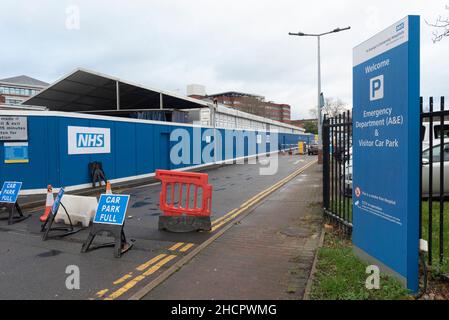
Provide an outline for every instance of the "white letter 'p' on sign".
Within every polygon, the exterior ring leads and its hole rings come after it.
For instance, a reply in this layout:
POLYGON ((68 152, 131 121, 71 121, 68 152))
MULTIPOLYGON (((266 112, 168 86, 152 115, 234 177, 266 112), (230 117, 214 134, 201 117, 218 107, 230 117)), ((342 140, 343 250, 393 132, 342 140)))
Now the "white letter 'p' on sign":
POLYGON ((370 79, 370 101, 374 101, 376 100, 383 99, 384 95, 384 77, 385 76, 381 75, 380 76, 370 79))

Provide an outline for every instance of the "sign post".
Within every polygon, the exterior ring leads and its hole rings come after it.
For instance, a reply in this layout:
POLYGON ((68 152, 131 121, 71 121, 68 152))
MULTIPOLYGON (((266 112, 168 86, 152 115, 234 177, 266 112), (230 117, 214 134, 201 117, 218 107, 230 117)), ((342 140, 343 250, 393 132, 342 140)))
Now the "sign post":
POLYGON ((8 221, 8 225, 25 220, 30 216, 24 216, 20 207, 17 201, 22 186, 22 182, 5 181, 1 190, 0 197, 0 201, 9 211, 8 221), (14 216, 15 211, 17 212, 18 216, 14 216))
POLYGON ((420 107, 419 103, 420 69, 420 25, 419 16, 408 16, 354 48, 353 87, 353 162, 353 241, 356 253, 370 263, 379 266, 381 270, 395 276, 412 292, 418 292, 419 238, 419 204, 420 198, 419 181, 420 107))
POLYGON ((89 235, 82 247, 81 252, 85 253, 90 250, 106 247, 114 246, 114 254, 116 258, 120 258, 122 254, 128 251, 132 247, 132 243, 127 242, 123 229, 130 196, 128 195, 124 195, 102 194, 100 197, 96 213, 90 229, 89 235), (108 233, 115 238, 114 242, 91 247, 91 245, 96 235, 102 232, 108 233))

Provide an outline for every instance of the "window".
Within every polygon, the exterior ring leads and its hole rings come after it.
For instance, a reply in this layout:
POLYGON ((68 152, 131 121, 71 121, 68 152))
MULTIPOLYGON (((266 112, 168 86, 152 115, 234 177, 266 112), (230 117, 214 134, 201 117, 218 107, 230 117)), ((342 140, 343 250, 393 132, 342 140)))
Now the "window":
MULTIPOLYGON (((432 162, 439 162, 440 160, 440 145, 436 145, 438 146, 433 147, 433 158, 432 162)), ((449 161, 449 145, 447 142, 444 146, 443 152, 444 152, 443 160, 445 161, 449 161)), ((423 158, 429 160, 430 153, 430 149, 428 149, 423 152, 423 158)))
POLYGON ((5 103, 7 104, 14 105, 20 105, 22 102, 22 100, 14 99, 7 99, 9 98, 5 99, 5 103))
POLYGON ((441 131, 443 128, 443 138, 444 136, 445 138, 449 137, 449 125, 443 125, 443 127, 442 129, 441 126, 442 125, 435 125, 434 128, 434 135, 436 139, 440 139, 441 131))
POLYGON ((0 94, 12 95, 16 95, 29 96, 36 94, 38 91, 33 89, 19 88, 10 87, 0 86, 0 94))

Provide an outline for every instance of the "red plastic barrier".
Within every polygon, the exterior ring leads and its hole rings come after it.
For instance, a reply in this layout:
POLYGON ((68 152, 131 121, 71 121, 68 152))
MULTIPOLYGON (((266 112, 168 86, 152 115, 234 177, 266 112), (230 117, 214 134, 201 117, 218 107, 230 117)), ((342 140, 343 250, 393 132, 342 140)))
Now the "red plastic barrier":
POLYGON ((208 174, 188 172, 184 172, 165 170, 156 170, 156 178, 162 181, 162 190, 160 194, 160 208, 163 212, 165 216, 180 216, 184 214, 190 216, 200 216, 202 217, 211 215, 212 191, 212 185, 208 185, 208 174), (198 203, 199 192, 201 192, 201 203, 198 203), (193 197, 191 200, 191 186, 194 190, 193 197), (169 201, 167 201, 167 194, 171 195, 169 201), (189 203, 193 200, 193 205, 191 208, 189 203), (175 195, 175 187, 177 191, 175 195), (170 187, 170 193, 168 190, 170 187), (184 195, 184 191, 187 193, 184 195))

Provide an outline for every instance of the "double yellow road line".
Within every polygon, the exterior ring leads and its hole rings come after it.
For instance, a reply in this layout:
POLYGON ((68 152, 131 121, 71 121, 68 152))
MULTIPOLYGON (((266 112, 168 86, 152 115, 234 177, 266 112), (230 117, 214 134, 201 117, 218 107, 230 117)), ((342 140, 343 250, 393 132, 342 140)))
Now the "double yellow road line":
POLYGON ((122 286, 110 294, 106 298, 105 296, 109 291, 109 289, 105 289, 101 290, 96 293, 96 298, 103 298, 106 300, 114 300, 118 298, 130 290, 147 277, 153 274, 160 269, 169 262, 179 256, 174 252, 178 250, 178 251, 183 253, 187 251, 195 245, 191 243, 185 243, 181 242, 177 243, 168 249, 173 254, 160 254, 135 268, 140 273, 133 278, 133 272, 126 274, 112 283, 115 285, 118 285, 132 278, 122 286))
POLYGON ((239 215, 255 204, 259 202, 266 197, 290 181, 300 174, 317 161, 313 161, 302 167, 270 187, 266 189, 258 194, 254 196, 245 202, 238 208, 233 209, 233 210, 221 217, 212 222, 212 232, 213 232, 230 221, 234 219, 239 215))

